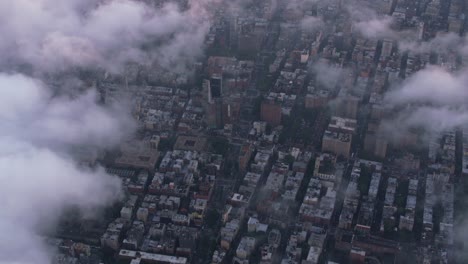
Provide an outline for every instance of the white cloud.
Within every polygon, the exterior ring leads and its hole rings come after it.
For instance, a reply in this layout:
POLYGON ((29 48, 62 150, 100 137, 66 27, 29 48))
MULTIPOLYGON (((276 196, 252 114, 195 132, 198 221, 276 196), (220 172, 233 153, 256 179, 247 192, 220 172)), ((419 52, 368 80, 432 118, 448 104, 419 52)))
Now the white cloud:
MULTIPOLYGON (((119 70, 122 65, 128 61, 136 61, 149 64, 156 59, 163 65, 181 61, 186 61, 200 55, 209 24, 202 7, 205 1, 197 2, 191 1, 191 8, 183 12, 174 5, 167 5, 161 9, 156 9, 148 6, 141 2, 126 0, 118 0, 108 1, 90 0, 82 1, 76 0, 62 1, 58 4, 53 0, 16 0, 0 2, 0 32, 3 37, 0 46, 0 56, 4 61, 24 63, 30 63, 38 69, 49 71, 56 71, 71 66, 98 66, 113 70, 119 70), (141 47, 147 43, 156 48, 146 50, 141 47), (154 44, 162 39, 166 39, 158 47, 154 44), (191 41, 189 46, 186 41, 191 41), (173 46, 178 48, 169 48, 173 46)), ((174 65, 167 65, 168 69, 174 65)))
POLYGON ((370 38, 375 38, 379 39, 388 38, 396 38, 397 32, 391 29, 391 26, 394 20, 390 17, 386 16, 384 17, 376 17, 366 20, 358 21, 353 24, 354 29, 365 37, 370 38))
POLYGON ((77 206, 83 210, 107 205, 120 196, 120 181, 108 175, 100 168, 92 170, 80 167, 66 154, 67 147, 88 144, 104 147, 118 142, 132 126, 128 119, 115 115, 96 103, 96 95, 90 92, 76 98, 53 97, 47 87, 39 81, 22 75, 12 75, 0 74, 0 172, 0 197, 2 210, 0 210, 0 230, 3 238, 0 244, 0 263, 43 264, 49 263, 49 257, 38 235, 40 230, 54 224, 63 209, 67 206, 77 206))
POLYGON ((429 103, 433 105, 458 105, 461 103, 465 103, 468 98, 468 90, 466 86, 467 78, 465 72, 459 73, 450 73, 443 69, 438 67, 429 67, 414 74, 399 87, 387 93, 385 98, 389 103, 396 104, 419 103, 429 103))
POLYGON ((413 75, 399 86, 394 88, 385 95, 385 102, 394 107, 393 118, 385 120, 384 129, 389 130, 389 134, 398 134, 413 128, 423 128, 425 132, 430 134, 443 132, 449 130, 465 125, 468 121, 468 108, 465 103, 468 98, 468 90, 466 86, 467 81, 466 76, 466 71, 462 71, 457 73, 451 73, 439 67, 428 67, 413 75))
POLYGON ((109 71, 120 72, 129 60, 148 65, 155 62, 166 69, 181 72, 202 53, 204 40, 210 25, 206 8, 219 0, 189 0, 189 7, 183 11, 171 3, 160 9, 145 4, 141 1, 123 0, 69 0, 63 1, 47 0, 0 1, 0 93, 0 230, 2 237, 0 244, 0 264, 50 264, 50 254, 40 239, 41 231, 54 225, 64 208, 72 205, 85 210, 107 205, 120 196, 120 181, 106 174, 102 168, 88 169, 77 165, 69 150, 75 147, 86 146, 101 148, 113 146, 133 131, 134 124, 129 114, 120 106, 102 106, 97 102, 98 96, 95 90, 75 91, 75 82, 61 82, 60 95, 40 80, 24 75, 11 73, 16 66, 25 64, 31 66, 36 76, 54 76, 58 73, 79 67, 88 69, 103 68, 109 71))
POLYGON ((306 16, 301 20, 300 25, 302 30, 306 32, 313 32, 321 28, 325 25, 322 19, 321 19, 317 17, 310 16, 306 16))

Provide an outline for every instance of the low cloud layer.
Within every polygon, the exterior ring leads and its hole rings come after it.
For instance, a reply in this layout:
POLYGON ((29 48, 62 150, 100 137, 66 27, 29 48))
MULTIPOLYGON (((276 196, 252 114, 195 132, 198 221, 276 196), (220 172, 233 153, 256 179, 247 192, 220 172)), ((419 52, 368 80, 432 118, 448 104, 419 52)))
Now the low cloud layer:
MULTIPOLYGON (((389 135, 395 137, 415 128, 422 129, 429 134, 437 133, 464 125, 468 120, 468 109, 464 103, 468 98, 466 70, 461 70, 457 72, 450 72, 439 66, 428 66, 428 67, 410 76, 401 83, 396 84, 390 91, 385 94, 384 101, 386 105, 394 109, 390 118, 384 120, 383 129, 389 135)), ((441 33, 427 41, 418 39, 417 25, 411 28, 403 30, 397 30, 393 27, 396 22, 393 17, 379 14, 371 8, 355 4, 351 0, 345 7, 353 24, 353 31, 366 38, 395 40, 399 51, 414 54, 430 53, 435 51, 463 55, 468 54, 468 43, 465 38, 453 33, 441 33)))
POLYGON ((338 83, 348 72, 344 69, 338 65, 331 65, 328 61, 324 60, 319 60, 318 62, 314 62, 309 65, 309 72, 315 75, 316 83, 325 87, 326 88, 331 90, 335 88, 338 83))
POLYGON ((54 224, 63 209, 68 206, 77 206, 83 210, 107 205, 120 196, 120 181, 106 174, 102 168, 90 169, 79 167, 67 153, 67 147, 89 145, 104 147, 117 143, 131 129, 132 123, 129 119, 119 117, 96 103, 96 94, 92 91, 74 98, 54 97, 42 82, 23 75, 14 75, 0 74, 0 169, 2 173, 0 177, 0 194, 2 202, 2 209, 0 213, 0 230, 4 239, 0 242, 0 263, 39 264, 50 263, 48 255, 39 237, 41 230, 54 224))
POLYGON ((10 137, 8 141, 4 140, 0 141, 0 167, 3 173, 0 178, 2 203, 2 212, 0 212, 0 228, 3 238, 0 244, 0 263, 46 264, 50 263, 48 251, 41 242, 39 231, 54 224, 61 210, 68 206, 77 206, 82 209, 105 206, 119 197, 120 183, 117 179, 107 175, 103 170, 87 170, 77 167, 72 160, 62 156, 46 148, 38 148, 31 143, 14 141, 10 137))
POLYGON ((353 32, 358 34, 363 37, 371 39, 388 39, 396 41, 400 43, 405 43, 406 48, 410 48, 410 45, 412 45, 418 41, 418 36, 416 28, 401 30, 397 30, 394 28, 397 23, 393 17, 388 15, 379 14, 373 9, 365 5, 361 2, 357 3, 355 1, 345 2, 344 7, 350 18, 353 28, 353 32))
POLYGON ((391 28, 393 21, 392 17, 387 16, 383 17, 375 17, 368 19, 356 21, 353 25, 354 30, 361 34, 365 37, 375 39, 386 39, 384 38, 394 39, 398 37, 397 32, 393 31, 391 28))
POLYGON ((398 42, 400 51, 409 51, 415 54, 419 54, 428 53, 436 51, 451 52, 461 55, 466 56, 468 55, 468 40, 466 37, 462 37, 457 34, 449 32, 450 33, 439 33, 433 38, 427 41, 419 41, 401 40, 398 42))
POLYGON ((3 201, 0 216, 0 231, 4 239, 0 242, 0 263, 31 264, 49 264, 51 257, 41 238, 42 231, 51 228, 58 220, 63 209, 72 206, 85 210, 109 205, 121 196, 120 180, 106 174, 102 168, 89 169, 77 164, 72 150, 83 147, 104 148, 115 146, 134 131, 135 125, 126 107, 110 105, 103 106, 98 103, 98 93, 93 89, 86 89, 87 85, 78 78, 61 74, 77 68, 89 70, 103 69, 113 73, 121 73, 129 61, 148 66, 154 65, 174 73, 185 73, 187 69, 203 52, 205 38, 210 26, 207 8, 219 0, 188 1, 188 7, 184 8, 173 4, 157 7, 147 4, 143 1, 123 0, 69 0, 65 1, 45 0, 17 0, 13 1, 0 1, 0 33, 3 37, 0 43, 0 171, 0 195, 3 201), (45 76, 60 76, 60 81, 53 77, 54 83, 60 87, 50 87, 42 80, 45 76), (14 73, 25 66, 32 76, 14 73))
POLYGON ((103 148, 114 146, 133 132, 134 124, 127 110, 119 106, 103 106, 98 103, 98 93, 93 89, 86 89, 79 79, 59 82, 62 87, 50 87, 43 81, 34 77, 13 73, 18 66, 27 65, 38 76, 52 75, 75 68, 97 68, 119 73, 129 61, 148 65, 155 64, 175 72, 182 72, 202 53, 204 39, 209 27, 206 5, 215 1, 189 1, 189 8, 182 10, 177 5, 167 5, 159 9, 148 6, 141 1, 121 0, 104 1, 96 0, 73 0, 65 1, 43 0, 0 1, 0 33, 3 37, 0 43, 0 154, 0 195, 3 201, 0 216, 0 231, 5 239, 0 242, 0 263, 37 264, 49 264, 51 258, 40 237, 42 232, 55 224, 64 208, 72 205, 84 210, 108 205, 120 197, 120 181, 106 174, 102 168, 91 169, 80 166, 73 157, 72 149, 88 146, 103 148), (55 93, 60 88, 60 94, 55 93))
POLYGON ((324 21, 321 19, 317 17, 311 16, 305 16, 300 22, 300 27, 303 32, 308 33, 313 33, 318 30, 324 27, 325 25, 324 21))
POLYGON ((205 35, 210 26, 203 12, 203 6, 206 1, 191 1, 188 10, 181 10, 175 5, 167 5, 160 9, 153 8, 140 1, 122 0, 105 1, 93 0, 74 0, 57 2, 53 0, 17 0, 15 1, 1 1, 0 6, 0 32, 4 38, 0 45, 0 57, 2 61, 12 64, 21 63, 33 65, 37 69, 51 72, 65 69, 72 66, 90 67, 99 66, 112 71, 119 71, 125 62, 133 61, 149 64, 155 61, 163 67, 173 68, 193 59, 201 53, 205 35))
POLYGON ((451 73, 442 68, 436 67, 428 67, 413 75, 403 83, 386 94, 385 101, 390 105, 396 109, 394 118, 390 120, 386 120, 386 129, 396 128, 401 131, 403 131, 413 128, 422 128, 429 133, 438 133, 464 125, 468 122, 468 107, 465 105, 468 98, 468 90, 466 87, 467 79, 465 70, 455 73, 451 73))
POLYGON ((0 74, 0 118, 1 122, 0 137, 13 137, 23 141, 31 141, 49 146, 54 145, 61 147, 65 145, 83 145, 87 144, 100 147, 108 146, 116 143, 127 133, 133 129, 133 123, 128 114, 124 110, 117 107, 108 106, 104 107, 97 104, 97 96, 96 91, 91 89, 78 96, 53 96, 49 88, 39 80, 19 74, 12 75, 0 74))
POLYGON ((468 90, 466 86, 468 79, 465 72, 455 73, 451 73, 439 67, 429 67, 414 74, 399 87, 387 93, 386 98, 388 102, 393 104, 414 103, 428 103, 428 104, 441 106, 448 105, 459 105, 465 103, 468 98, 468 90))

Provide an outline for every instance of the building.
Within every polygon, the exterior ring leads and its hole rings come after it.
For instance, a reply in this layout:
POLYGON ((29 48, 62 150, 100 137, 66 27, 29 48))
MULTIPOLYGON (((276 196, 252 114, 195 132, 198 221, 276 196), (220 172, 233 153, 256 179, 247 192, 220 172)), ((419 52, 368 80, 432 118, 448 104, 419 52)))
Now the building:
POLYGON ((399 250, 399 243, 394 241, 370 235, 363 236, 355 235, 352 241, 352 245, 357 248, 359 248, 365 251, 370 253, 385 254, 385 253, 390 254, 396 254, 399 250))
POLYGON ((178 137, 174 145, 174 149, 176 150, 195 151, 202 151, 206 148, 207 140, 205 137, 189 136, 182 135, 178 137))
POLYGON ((215 99, 216 98, 221 98, 223 95, 223 79, 221 75, 217 74, 213 74, 210 79, 209 82, 209 98, 215 99))
POLYGON ((118 257, 122 260, 131 260, 131 264, 155 263, 156 264, 185 264, 189 263, 187 258, 183 257, 178 257, 166 255, 149 253, 129 250, 120 250, 118 257))
POLYGON ((388 144, 386 139, 375 132, 369 131, 368 131, 365 136, 364 147, 364 151, 376 157, 380 158, 384 158, 386 157, 387 149, 388 144))
POLYGON ((354 134, 356 130, 357 125, 357 121, 354 119, 338 117, 339 116, 333 116, 328 126, 328 130, 334 132, 345 133, 350 134, 354 134))
POLYGON ((100 240, 101 244, 101 246, 105 248, 109 248, 116 251, 120 248, 121 244, 120 242, 123 235, 124 231, 127 227, 129 223, 129 221, 125 219, 121 218, 117 218, 112 222, 108 225, 106 232, 102 235, 100 240))
POLYGON ((246 144, 242 146, 239 154, 239 167, 240 171, 246 171, 248 165, 253 153, 253 146, 249 144, 246 144))
POLYGON ((305 98, 305 107, 309 109, 312 108, 317 108, 326 106, 329 102, 331 97, 331 93, 329 90, 325 89, 319 89, 313 86, 309 86, 308 89, 308 93, 305 98))
POLYGON ((308 254, 305 260, 300 263, 307 264, 315 264, 319 263, 320 258, 322 250, 322 248, 318 247, 310 247, 308 254))
POLYGON ((346 118, 356 119, 358 115, 360 100, 361 102, 361 98, 355 95, 349 94, 345 92, 347 91, 343 91, 344 89, 341 90, 344 92, 340 92, 340 93, 337 99, 338 100, 336 109, 335 110, 335 115, 346 118))
POLYGON ((240 241, 238 246, 236 250, 236 256, 241 259, 247 259, 253 251, 255 248, 256 241, 254 237, 242 237, 241 241, 240 241))
POLYGON ((282 108, 280 104, 276 102, 267 101, 263 101, 261 105, 261 120, 264 121, 273 126, 277 126, 281 124, 282 116, 282 108))
POLYGON ((272 171, 269 175, 266 182, 264 187, 265 189, 266 190, 274 196, 277 195, 279 195, 283 187, 285 176, 284 174, 275 172, 272 171))
POLYGON ((239 119, 240 116, 241 98, 240 96, 233 96, 235 95, 223 98, 222 109, 222 123, 223 125, 236 123, 239 119))
POLYGON ((136 141, 134 142, 130 142, 124 143, 121 147, 121 156, 117 157, 114 164, 118 167, 126 168, 143 169, 150 171, 154 170, 159 157, 159 152, 155 149, 151 147, 154 144, 148 144, 145 142, 136 141))
POLYGON ((352 134, 340 133, 326 130, 322 140, 322 151, 325 152, 330 152, 338 156, 343 156, 341 157, 349 158, 351 149, 352 134))
POLYGON ((350 257, 351 263, 356 264, 364 264, 365 262, 366 252, 363 250, 356 248, 352 248, 350 252, 350 257))
POLYGON ((333 154, 323 153, 315 159, 315 165, 314 170, 313 177, 319 179, 324 186, 329 187, 333 187, 338 185, 341 181, 343 171, 339 169, 341 167, 336 165, 336 158, 333 154))

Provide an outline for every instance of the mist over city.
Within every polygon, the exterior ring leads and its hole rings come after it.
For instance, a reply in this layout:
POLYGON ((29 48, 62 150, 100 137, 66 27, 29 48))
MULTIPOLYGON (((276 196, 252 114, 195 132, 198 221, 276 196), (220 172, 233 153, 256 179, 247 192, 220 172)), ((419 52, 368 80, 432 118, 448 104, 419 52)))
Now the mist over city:
POLYGON ((0 264, 302 264, 391 264, 468 263, 466 243, 468 236, 468 36, 468 0, 1 0, 0 5, 0 165, 0 264))

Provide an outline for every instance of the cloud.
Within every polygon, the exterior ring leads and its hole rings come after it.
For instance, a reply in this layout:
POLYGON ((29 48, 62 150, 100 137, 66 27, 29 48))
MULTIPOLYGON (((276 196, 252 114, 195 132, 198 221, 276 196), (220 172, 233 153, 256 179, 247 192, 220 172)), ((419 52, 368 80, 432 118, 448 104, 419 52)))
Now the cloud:
POLYGON ((311 33, 323 27, 325 24, 323 20, 317 17, 309 16, 305 16, 300 22, 300 26, 302 31, 309 33, 311 33))
POLYGON ((364 37, 372 39, 389 39, 400 42, 411 43, 415 42, 417 38, 416 30, 410 29, 397 31, 394 27, 395 21, 392 16, 378 14, 376 10, 360 2, 351 1, 346 3, 344 7, 348 14, 353 27, 353 31, 364 37))
POLYGON ((360 34, 364 37, 375 39, 373 38, 395 38, 397 32, 392 29, 391 26, 393 22, 393 18, 389 16, 379 16, 375 10, 361 3, 357 3, 356 1, 352 1, 346 3, 344 7, 348 14, 352 24, 354 31, 360 34))
POLYGON ((414 24, 412 28, 407 28, 403 30, 393 27, 399 23, 391 16, 378 14, 375 9, 361 2, 351 1, 345 2, 344 7, 348 14, 353 25, 354 32, 358 33, 364 37, 372 39, 390 39, 396 41, 401 52, 409 51, 415 54, 429 53, 435 51, 454 51, 465 55, 468 54, 468 43, 466 37, 461 37, 457 34, 450 32, 439 32, 435 37, 425 41, 419 39, 419 33, 418 23, 414 24))
POLYGON ((450 32, 451 33, 439 33, 433 38, 427 41, 419 41, 408 39, 400 39, 398 45, 399 49, 402 51, 409 51, 416 54, 428 53, 434 51, 453 51, 468 54, 468 53, 464 52, 465 48, 467 45, 466 40, 462 38, 458 35, 450 32))
POLYGON ((43 148, 38 148, 26 142, 15 142, 10 139, 1 141, 0 166, 2 170, 2 176, 0 176, 2 207, 0 214, 0 229, 4 238, 0 244, 0 263, 49 263, 47 254, 39 239, 37 231, 54 224, 61 210, 66 206, 77 206, 84 209, 99 206, 104 206, 119 197, 120 183, 116 178, 106 175, 102 169, 94 171, 76 167, 71 160, 61 156, 54 152, 43 148))
POLYGON ((450 32, 440 32, 433 38, 426 41, 419 39, 419 34, 417 26, 409 29, 402 30, 398 30, 393 27, 396 23, 395 19, 391 16, 377 14, 376 10, 367 6, 353 1, 345 3, 345 7, 353 24, 353 30, 364 37, 372 39, 390 39, 396 41, 401 52, 409 51, 415 54, 421 54, 436 51, 450 51, 457 52, 464 55, 468 54, 468 42, 466 37, 461 37, 457 34, 450 32))
POLYGON ((399 86, 394 88, 385 95, 385 102, 389 104, 394 110, 393 118, 384 121, 384 130, 391 130, 393 133, 398 134, 416 128, 421 128, 428 134, 438 133, 453 129, 462 126, 468 122, 468 108, 465 103, 468 98, 466 71, 462 71, 457 73, 451 73, 442 68, 436 67, 428 67, 413 75, 399 86))
POLYGON ((423 129, 424 134, 418 134, 427 140, 429 135, 436 135, 447 131, 452 130, 465 124, 468 122, 468 109, 464 108, 445 106, 438 107, 424 106, 422 107, 411 107, 399 112, 395 118, 386 120, 382 124, 382 130, 386 132, 385 134, 390 135, 394 138, 398 138, 406 133, 415 129, 423 129))
MULTIPOLYGON (((445 131, 464 125, 468 120, 468 109, 464 103, 468 98, 466 69, 456 72, 450 72, 441 67, 430 66, 412 75, 407 79, 386 93, 384 97, 384 103, 393 109, 390 114, 391 116, 383 121, 382 130, 388 135, 397 140, 406 133, 415 129, 421 129, 418 133, 422 131, 428 135, 445 131)), ((400 52, 410 52, 414 54, 419 54, 435 52, 442 53, 452 53, 462 55, 468 55, 468 42, 466 38, 453 33, 440 33, 428 41, 419 40, 416 28, 405 30, 392 29, 394 21, 392 17, 384 15, 380 15, 373 9, 365 6, 357 5, 352 1, 347 3, 345 7, 353 24, 353 29, 364 37, 375 39, 390 39, 396 41, 400 52)))
POLYGON ((122 0, 105 1, 93 0, 75 0, 63 1, 59 4, 52 0, 18 0, 16 1, 1 1, 0 6, 0 32, 3 37, 0 46, 0 58, 5 62, 30 64, 44 71, 57 71, 72 66, 81 66, 86 67, 97 66, 116 71, 121 70, 122 65, 129 61, 133 61, 149 64, 156 60, 163 66, 169 69, 179 62, 185 62, 201 54, 203 46, 204 38, 209 28, 209 22, 203 11, 203 7, 207 1, 191 1, 188 10, 182 10, 175 5, 168 4, 159 9, 150 7, 140 1, 122 0))
POLYGON ((119 197, 121 188, 119 180, 106 174, 102 168, 90 169, 78 166, 68 153, 67 149, 73 146, 90 145, 104 147, 117 143, 125 136, 125 132, 131 131, 132 124, 130 120, 119 115, 96 103, 96 94, 91 91, 74 98, 54 96, 41 81, 22 75, 14 75, 0 74, 0 171, 0 198, 2 202, 2 209, 0 213, 0 230, 4 239, 0 242, 0 263, 39 264, 50 263, 48 253, 39 237, 41 230, 54 225, 63 209, 69 206, 76 206, 84 210, 107 205, 119 197))
POLYGON ((468 89, 466 88, 467 78, 465 72, 459 73, 451 73, 439 67, 429 67, 414 74, 399 87, 387 93, 385 97, 386 101, 393 104, 424 103, 428 103, 432 105, 444 106, 445 105, 450 106, 463 104, 468 98, 468 89))
POLYGON ((317 62, 312 62, 309 66, 309 71, 316 75, 315 77, 318 84, 322 85, 328 89, 334 89, 338 83, 343 77, 348 72, 339 65, 334 65, 330 64, 327 60, 320 60, 317 62))
POLYGON ((6 137, 11 135, 22 140, 31 140, 37 143, 65 145, 78 145, 89 144, 102 147, 111 145, 116 143, 132 130, 134 125, 127 112, 115 106, 104 107, 97 104, 97 95, 94 89, 74 97, 66 96, 54 96, 46 85, 38 80, 18 74, 12 75, 0 74, 0 115, 1 125, 0 136, 6 137))
POLYGON ((221 0, 189 0, 187 7, 182 8, 173 4, 168 4, 161 7, 149 6, 142 1, 122 0, 68 0, 64 1, 46 0, 16 0, 12 1, 0 1, 0 33, 2 37, 0 44, 0 171, 0 193, 2 209, 0 213, 0 230, 3 238, 0 242, 0 263, 37 264, 50 263, 50 253, 41 240, 42 231, 54 226, 65 208, 75 206, 86 211, 108 205, 120 197, 120 181, 106 174, 102 168, 86 168, 78 164, 74 157, 73 149, 85 146, 101 149, 114 146, 134 132, 135 124, 124 105, 100 105, 98 93, 93 89, 86 89, 86 84, 77 76, 63 75, 77 68, 91 71, 102 69, 115 73, 121 73, 130 61, 150 67, 156 65, 171 72, 186 73, 189 67, 203 52, 205 38, 210 26, 210 18, 207 9, 221 0), (31 70, 33 77, 15 73, 15 69, 27 65, 31 70), (50 87, 51 80, 57 87, 50 87))
POLYGON ((370 38, 396 38, 397 34, 394 30, 391 29, 391 24, 392 26, 393 21, 392 17, 386 16, 385 17, 379 18, 375 17, 368 20, 356 21, 353 25, 354 29, 365 37, 370 38))

